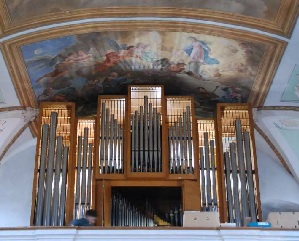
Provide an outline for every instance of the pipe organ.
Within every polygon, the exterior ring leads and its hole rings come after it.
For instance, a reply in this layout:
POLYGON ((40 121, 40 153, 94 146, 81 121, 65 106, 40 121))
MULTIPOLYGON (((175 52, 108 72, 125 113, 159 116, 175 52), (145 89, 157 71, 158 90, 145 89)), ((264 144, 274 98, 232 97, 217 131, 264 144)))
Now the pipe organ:
POLYGON ((219 212, 220 222, 231 222, 243 227, 249 221, 261 221, 261 207, 259 199, 258 179, 253 132, 253 124, 250 104, 218 104, 214 119, 195 119, 192 96, 164 96, 163 86, 129 86, 128 96, 99 96, 97 114, 93 117, 76 118, 74 102, 40 103, 39 124, 40 132, 37 139, 36 164, 31 221, 32 225, 43 226, 59 226, 66 225, 73 219, 82 217, 87 209, 96 209, 98 213, 97 226, 131 226, 142 227, 165 226, 183 226, 183 211, 219 212))

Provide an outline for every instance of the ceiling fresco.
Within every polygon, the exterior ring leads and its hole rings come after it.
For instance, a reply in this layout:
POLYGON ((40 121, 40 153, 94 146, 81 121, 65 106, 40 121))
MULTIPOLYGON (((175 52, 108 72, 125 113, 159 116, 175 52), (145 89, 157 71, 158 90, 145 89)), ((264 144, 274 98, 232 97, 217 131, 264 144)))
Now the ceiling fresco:
MULTIPOLYGON (((165 85, 165 95, 193 95, 197 117, 212 117, 216 103, 223 102, 233 103, 240 102, 250 102, 255 107, 263 106, 274 76, 290 37, 298 15, 299 0, 218 0, 216 5, 215 1, 203 0, 163 0, 159 1, 149 0, 98 1, 90 0, 41 1, 37 0, 0 0, 0 34, 1 66, 6 72, 2 72, 0 106, 5 107, 15 105, 37 108, 40 101, 75 101, 79 116, 94 115, 97 95, 126 94, 128 85, 135 84, 152 84, 165 85), (16 89, 16 96, 9 91, 16 89), (135 17, 148 17, 141 20, 135 17)), ((280 102, 298 104, 296 68, 293 74, 281 79, 285 83, 278 87, 286 92, 277 94, 280 102)), ((37 133, 36 122, 31 127, 33 136, 37 133)))
MULTIPOLYGON (((270 61, 278 60, 280 56, 279 49, 283 49, 283 42, 272 42, 268 39, 257 41, 248 37, 242 39, 243 33, 231 35, 226 33, 228 37, 186 32, 162 31, 115 31, 87 32, 85 28, 85 33, 69 35, 23 44, 13 45, 19 55, 19 64, 13 56, 9 58, 19 71, 20 66, 24 65, 26 75, 15 76, 15 86, 28 84, 26 90, 20 89, 18 94, 24 105, 36 106, 39 101, 66 101, 75 102, 79 116, 87 116, 95 114, 98 95, 105 95, 126 94, 129 85, 138 84, 164 85, 166 95, 190 95, 194 97, 196 113, 197 117, 212 117, 217 103, 240 103, 251 102, 255 105, 261 104, 267 92, 271 79, 268 72, 271 67, 270 61), (269 54, 271 48, 277 48, 276 55, 269 54)), ((208 29, 200 28, 197 32, 204 32, 208 29)), ((226 35, 223 29, 220 35, 226 35)))
POLYGON ((63 1, 55 0, 48 1, 32 0, 0 0, 0 14, 3 20, 3 32, 8 32, 30 27, 36 26, 74 19, 80 19, 90 17, 117 17, 148 16, 171 17, 184 17, 198 19, 211 20, 230 23, 238 25, 251 26, 284 35, 289 35, 294 24, 297 13, 298 0, 218 0, 216 5, 214 1, 204 0, 162 0, 158 1, 150 0, 125 0, 121 1, 115 0, 106 1, 84 0, 67 0, 63 1))

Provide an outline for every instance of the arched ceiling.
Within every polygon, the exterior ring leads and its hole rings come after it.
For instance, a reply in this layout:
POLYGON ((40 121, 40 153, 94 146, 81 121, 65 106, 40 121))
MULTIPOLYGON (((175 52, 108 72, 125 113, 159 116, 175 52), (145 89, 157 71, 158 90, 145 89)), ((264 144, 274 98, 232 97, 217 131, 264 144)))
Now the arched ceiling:
MULTIPOLYGON (((171 0, 149 1, 136 0, 114 1, 69 0, 65 1, 13 0, 0 0, 0 7, 0 99, 0 161, 17 138, 32 120, 31 130, 34 136, 36 131, 35 116, 39 101, 69 101, 76 102, 78 115, 94 115, 97 94, 125 94, 129 84, 164 84, 166 95, 190 95, 194 96, 197 117, 213 117, 216 102, 249 102, 263 112, 264 106, 271 106, 273 112, 266 114, 276 120, 275 108, 287 106, 298 106, 299 96, 298 92, 299 60, 298 56, 299 46, 299 26, 295 25, 298 17, 298 0, 220 0, 216 1, 200 0, 171 0)), ((296 177, 298 170, 294 170, 287 154, 282 152, 276 136, 265 134, 282 163, 296 177)), ((260 127, 267 126, 267 118, 263 115, 258 115, 255 120, 263 123, 260 127)), ((299 118, 295 110, 289 118, 299 118)), ((264 132, 271 133, 271 128, 264 132)))

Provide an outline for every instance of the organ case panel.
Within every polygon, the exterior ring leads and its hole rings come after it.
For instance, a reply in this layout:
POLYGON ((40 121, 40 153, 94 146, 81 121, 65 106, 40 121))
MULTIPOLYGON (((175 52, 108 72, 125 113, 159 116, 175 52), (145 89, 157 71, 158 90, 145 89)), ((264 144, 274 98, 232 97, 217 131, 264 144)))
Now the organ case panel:
POLYGON ((72 165, 73 155, 71 151, 73 147, 73 135, 75 128, 75 109, 74 103, 63 102, 63 103, 58 102, 56 103, 40 103, 39 126, 40 131, 37 139, 36 160, 36 165, 34 182, 32 211, 31 216, 31 224, 38 226, 62 226, 69 222, 71 218, 70 212, 72 207, 72 186, 73 180, 72 165))
POLYGON ((165 120, 165 109, 163 90, 162 86, 129 86, 128 120, 130 133, 129 141, 126 149, 130 150, 127 163, 128 177, 144 178, 147 177, 165 177, 168 167, 166 161, 166 146, 165 148, 166 139, 164 126, 165 120))
POLYGON ((218 169, 217 155, 216 144, 215 127, 215 123, 214 119, 198 119, 197 122, 198 137, 199 143, 199 178, 201 194, 201 211, 218 211, 219 207, 219 187, 221 184, 221 182, 219 186, 219 181, 221 178, 221 174, 218 169))
POLYGON ((93 207, 94 207, 94 175, 95 157, 94 152, 95 148, 95 139, 94 135, 95 131, 95 126, 96 118, 77 118, 76 151, 76 165, 72 168, 74 168, 75 176, 74 201, 74 215, 75 219, 82 218, 84 215, 85 211, 93 207))
POLYGON ((97 127, 96 151, 97 163, 97 168, 96 177, 104 179, 124 178, 125 170, 125 158, 126 154, 125 143, 125 130, 126 120, 125 116, 126 110, 126 96, 100 96, 98 100, 97 127))
POLYGON ((219 158, 221 165, 222 179, 223 191, 223 207, 220 214, 223 221, 226 221, 234 223, 238 226, 245 226, 248 221, 256 222, 262 220, 258 181, 258 174, 254 139, 252 109, 249 104, 217 104, 217 117, 218 145, 222 148, 219 148, 219 158))
POLYGON ((198 142, 197 138, 195 118, 194 119, 193 99, 190 97, 166 97, 167 107, 167 120, 168 152, 168 156, 169 178, 190 179, 196 179, 198 175, 198 167, 197 148, 198 142))

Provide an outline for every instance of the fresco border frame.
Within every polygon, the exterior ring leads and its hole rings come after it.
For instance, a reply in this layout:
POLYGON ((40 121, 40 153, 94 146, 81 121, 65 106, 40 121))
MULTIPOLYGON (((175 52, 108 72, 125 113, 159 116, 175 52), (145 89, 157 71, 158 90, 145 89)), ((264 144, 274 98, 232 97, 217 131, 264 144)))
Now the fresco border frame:
MULTIPOLYGON (((180 22, 158 21, 144 21, 140 22, 132 21, 124 21, 122 22, 113 22, 91 23, 65 26, 52 29, 43 30, 38 32, 31 33, 3 42, 2 48, 4 59, 8 68, 12 81, 16 90, 17 95, 22 106, 38 108, 38 104, 35 98, 35 94, 32 88, 29 76, 21 52, 21 47, 25 45, 44 40, 70 35, 88 33, 98 31, 162 31, 179 32, 183 30, 188 33, 198 33, 238 40, 249 41, 265 45, 265 52, 260 63, 259 69, 252 88, 248 101, 255 107, 263 105, 265 99, 273 79, 274 75, 287 44, 286 42, 266 36, 240 30, 230 29, 212 25, 194 24, 180 22)), ((35 130, 37 125, 33 124, 34 128, 35 130)), ((32 131, 35 136, 36 130, 32 131)))
POLYGON ((286 37, 290 37, 299 12, 299 0, 282 0, 277 14, 275 20, 269 20, 251 17, 240 14, 224 12, 206 9, 193 8, 181 8, 169 7, 116 7, 94 8, 89 8, 65 11, 56 13, 51 13, 19 21, 13 21, 9 13, 9 10, 4 0, 0 0, 0 27, 0 36, 2 35, 6 36, 16 32, 51 24, 91 18, 98 18, 100 15, 102 18, 115 17, 161 17, 194 19, 198 19, 207 21, 211 21, 242 26, 257 29, 286 37))

